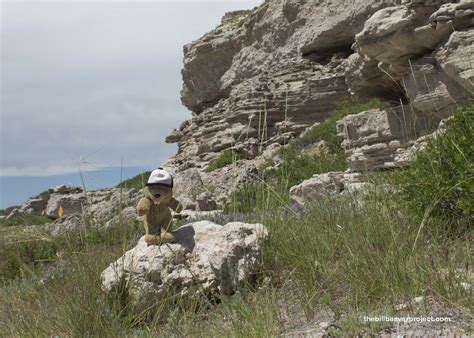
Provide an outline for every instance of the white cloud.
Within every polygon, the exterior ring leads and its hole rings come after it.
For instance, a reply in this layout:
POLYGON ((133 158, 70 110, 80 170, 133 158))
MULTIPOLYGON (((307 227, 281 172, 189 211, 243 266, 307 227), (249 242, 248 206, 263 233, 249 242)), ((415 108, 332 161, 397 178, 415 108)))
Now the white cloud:
POLYGON ((253 7, 262 1, 80 1, 29 2, 19 1, 2 2, 1 39, 1 124, 0 175, 46 175, 77 171, 77 160, 86 155, 96 152, 94 159, 102 166, 116 166, 123 159, 128 166, 156 166, 174 153, 176 146, 164 144, 164 137, 190 115, 180 103, 179 92, 181 85, 182 46, 197 38, 217 25, 225 11, 253 7))

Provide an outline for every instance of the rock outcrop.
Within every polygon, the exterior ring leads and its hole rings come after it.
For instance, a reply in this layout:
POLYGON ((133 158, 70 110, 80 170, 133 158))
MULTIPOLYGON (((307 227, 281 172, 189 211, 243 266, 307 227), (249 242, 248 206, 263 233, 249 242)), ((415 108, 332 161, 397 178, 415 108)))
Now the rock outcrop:
POLYGON ((342 194, 354 194, 359 193, 369 187, 375 188, 370 182, 370 173, 376 171, 398 169, 408 166, 416 159, 416 154, 426 148, 429 141, 444 133, 446 120, 442 120, 436 130, 413 140, 409 138, 411 130, 417 130, 413 124, 408 129, 403 119, 403 109, 373 109, 353 115, 349 115, 336 123, 339 136, 343 137, 342 147, 344 147, 349 167, 345 172, 331 172, 315 175, 295 186, 291 187, 289 193, 292 204, 296 209, 300 209, 325 197, 342 194))
POLYGON ((374 167, 383 167, 385 162, 393 162, 393 154, 406 139, 428 131, 427 124, 433 128, 472 96, 474 54, 473 27, 474 9, 473 1, 416 0, 370 1, 355 0, 349 3, 343 0, 311 1, 271 0, 250 11, 240 11, 226 14, 216 29, 184 47, 182 103, 192 112, 192 118, 184 122, 168 136, 167 142, 178 143, 178 153, 163 165, 176 176, 176 195, 181 195, 190 207, 200 193, 212 191, 217 205, 226 199, 231 189, 252 180, 252 174, 268 157, 267 149, 279 149, 316 122, 324 120, 331 112, 336 102, 351 92, 363 97, 377 97, 411 104, 403 109, 426 123, 424 127, 410 135, 398 135, 385 142, 387 156, 381 154, 382 150, 372 149, 367 144, 360 157, 355 151, 352 163, 359 169, 366 166, 364 160, 378 162, 374 167), (209 172, 206 168, 227 149, 232 149, 237 155, 237 162, 209 172), (376 153, 382 157, 376 160, 370 154, 376 153), (189 186, 188 181, 197 182, 189 186))
POLYGON ((261 246, 268 234, 266 229, 262 224, 230 223, 223 226, 206 221, 202 221, 185 225, 174 231, 176 243, 157 246, 148 246, 142 237, 135 248, 127 251, 124 255, 102 272, 102 287, 107 292, 113 292, 124 286, 131 302, 144 309, 161 297, 179 295, 192 295, 197 292, 206 295, 233 294, 241 282, 251 282, 253 274, 257 273, 261 263, 261 246))
MULTIPOLYGON (((362 30, 365 20, 377 10, 398 2, 356 1, 350 6, 344 6, 345 2, 341 0, 322 3, 286 1, 272 1, 266 2, 252 11, 227 14, 218 28, 184 47, 184 57, 182 101, 192 112, 193 118, 185 122, 167 138, 167 142, 177 142, 179 147, 178 153, 166 163, 165 167, 177 176, 196 176, 197 172, 203 185, 196 188, 200 194, 212 184, 216 195, 227 195, 233 176, 236 185, 248 181, 247 173, 257 168, 253 160, 260 156, 267 147, 285 144, 315 122, 326 118, 338 100, 347 95, 348 89, 345 74, 347 57, 351 52, 350 46, 355 40, 355 34, 362 30), (204 170, 211 161, 218 157, 222 151, 233 147, 242 159, 230 174, 224 169, 208 173, 204 170)), ((176 186, 179 195, 183 189, 178 182, 176 186)))
POLYGON ((46 204, 46 200, 42 198, 31 198, 25 202, 18 208, 14 208, 6 217, 7 221, 8 220, 23 214, 32 214, 36 213, 37 214, 41 213, 44 209, 46 204))
POLYGON ((341 146, 346 150, 346 154, 349 167, 352 171, 366 171, 382 169, 386 169, 386 162, 393 162, 397 149, 403 146, 409 138, 411 132, 416 129, 412 122, 413 120, 412 113, 409 107, 397 109, 374 109, 362 112, 358 114, 348 116, 337 122, 336 126, 338 133, 343 139, 341 146))

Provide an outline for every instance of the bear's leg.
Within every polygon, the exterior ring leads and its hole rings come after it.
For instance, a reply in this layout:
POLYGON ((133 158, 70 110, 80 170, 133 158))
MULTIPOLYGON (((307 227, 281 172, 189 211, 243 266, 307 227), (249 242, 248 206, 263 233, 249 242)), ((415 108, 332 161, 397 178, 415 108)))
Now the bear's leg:
POLYGON ((162 241, 165 242, 170 243, 175 241, 175 238, 173 234, 169 232, 164 228, 161 228, 160 236, 162 241))
POLYGON ((159 243, 159 239, 158 237, 154 235, 146 234, 144 238, 145 242, 149 245, 158 245, 159 243))
POLYGON ((144 241, 149 245, 158 245, 159 243, 159 239, 156 235, 150 234, 149 233, 149 225, 146 219, 144 222, 145 234, 144 241))

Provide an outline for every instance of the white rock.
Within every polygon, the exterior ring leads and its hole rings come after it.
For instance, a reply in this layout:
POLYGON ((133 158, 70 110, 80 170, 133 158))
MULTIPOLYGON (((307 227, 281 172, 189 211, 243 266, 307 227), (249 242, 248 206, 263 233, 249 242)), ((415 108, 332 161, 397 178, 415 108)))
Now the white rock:
POLYGON ((158 296, 170 292, 182 295, 187 295, 191 292, 203 292, 207 294, 230 294, 234 292, 240 283, 248 279, 253 273, 257 272, 261 263, 260 256, 261 246, 268 234, 266 229, 262 224, 229 223, 223 226, 206 221, 202 221, 183 226, 174 232, 177 243, 158 246, 147 246, 142 237, 135 248, 128 251, 114 263, 101 273, 103 291, 109 292, 117 290, 122 280, 128 284, 128 292, 132 303, 145 307, 156 300, 158 296))
POLYGON ((330 172, 325 174, 315 175, 309 179, 302 182, 301 184, 291 187, 289 192, 291 201, 295 206, 302 207, 309 203, 309 204, 318 200, 323 196, 339 194, 343 189, 343 172, 330 172))

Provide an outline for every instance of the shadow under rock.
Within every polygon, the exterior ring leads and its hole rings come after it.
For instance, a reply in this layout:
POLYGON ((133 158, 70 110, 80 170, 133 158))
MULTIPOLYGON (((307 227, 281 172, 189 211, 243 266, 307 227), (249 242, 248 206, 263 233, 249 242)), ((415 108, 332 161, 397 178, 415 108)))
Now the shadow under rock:
POLYGON ((186 250, 190 252, 194 250, 195 244, 195 239, 194 241, 195 232, 194 228, 191 226, 184 226, 172 232, 175 237, 175 243, 182 245, 186 250))

